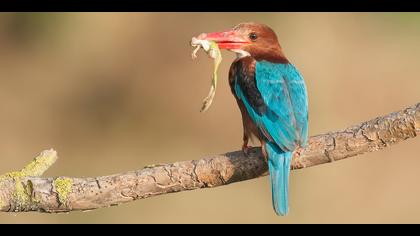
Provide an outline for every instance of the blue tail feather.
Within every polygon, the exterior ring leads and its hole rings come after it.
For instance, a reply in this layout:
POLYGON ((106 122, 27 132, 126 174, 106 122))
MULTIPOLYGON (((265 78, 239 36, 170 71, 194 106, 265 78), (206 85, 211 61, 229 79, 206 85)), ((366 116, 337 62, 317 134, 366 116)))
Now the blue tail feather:
POLYGON ((272 199, 273 207, 277 215, 281 215, 284 216, 288 214, 289 207, 288 198, 288 190, 289 180, 290 168, 292 157, 292 152, 284 152, 277 147, 274 143, 267 143, 266 148, 269 158, 269 170, 271 183, 272 193, 272 199))

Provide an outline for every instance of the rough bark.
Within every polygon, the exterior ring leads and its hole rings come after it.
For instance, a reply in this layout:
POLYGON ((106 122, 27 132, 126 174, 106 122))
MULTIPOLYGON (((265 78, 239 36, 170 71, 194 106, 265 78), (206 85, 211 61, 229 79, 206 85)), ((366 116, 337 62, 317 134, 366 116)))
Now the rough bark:
MULTIPOLYGON (((249 156, 245 157, 241 151, 236 151, 208 157, 198 160, 178 162, 171 164, 149 166, 139 170, 107 176, 92 178, 80 178, 58 177, 51 178, 31 177, 15 172, 0 176, 0 211, 9 212, 16 212, 35 211, 52 213, 79 210, 88 210, 112 206, 131 201, 158 195, 202 188, 216 187, 267 175, 267 166, 262 156, 259 148, 253 148, 249 156)), ((406 109, 356 125, 340 131, 310 137, 308 146, 295 153, 292 169, 300 169, 340 160, 365 153, 380 150, 388 146, 410 138, 416 137, 420 132, 420 103, 406 109)))

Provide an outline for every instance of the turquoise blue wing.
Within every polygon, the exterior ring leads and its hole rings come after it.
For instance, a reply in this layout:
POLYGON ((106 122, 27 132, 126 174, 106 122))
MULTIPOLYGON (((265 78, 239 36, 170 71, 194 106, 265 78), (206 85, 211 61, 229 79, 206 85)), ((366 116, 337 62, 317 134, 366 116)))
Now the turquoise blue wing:
POLYGON ((306 86, 302 77, 297 70, 292 64, 279 64, 262 61, 257 61, 252 70, 248 70, 241 68, 236 75, 235 92, 238 97, 243 101, 250 116, 257 125, 262 133, 268 141, 274 142, 284 151, 293 151, 297 145, 306 146, 308 132, 308 106, 306 86), (255 86, 252 86, 252 79, 254 80, 255 86), (249 74, 254 71, 254 75, 249 74))

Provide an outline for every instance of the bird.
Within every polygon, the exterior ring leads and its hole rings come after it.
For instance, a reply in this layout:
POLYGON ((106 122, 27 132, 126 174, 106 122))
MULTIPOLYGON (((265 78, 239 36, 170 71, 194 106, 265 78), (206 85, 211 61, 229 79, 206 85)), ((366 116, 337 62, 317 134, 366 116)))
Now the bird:
POLYGON ((284 216, 289 213, 289 197, 288 199, 290 169, 293 155, 307 145, 308 135, 308 97, 305 82, 300 72, 286 57, 275 32, 268 26, 264 24, 251 22, 247 23, 241 23, 229 30, 210 33, 204 33, 199 36, 200 39, 216 42, 219 48, 236 53, 237 57, 232 63, 229 72, 229 85, 238 105, 242 116, 243 132, 243 139, 242 150, 247 157, 250 151, 249 140, 256 138, 260 141, 262 153, 268 165, 271 187, 273 209, 277 215, 284 216))

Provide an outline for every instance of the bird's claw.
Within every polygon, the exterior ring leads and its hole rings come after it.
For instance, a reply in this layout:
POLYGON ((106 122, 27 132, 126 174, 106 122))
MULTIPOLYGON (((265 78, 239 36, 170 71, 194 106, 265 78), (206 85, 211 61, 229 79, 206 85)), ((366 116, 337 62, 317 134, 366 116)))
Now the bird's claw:
POLYGON ((250 153, 250 149, 253 147, 245 145, 242 147, 242 150, 245 156, 248 157, 249 157, 250 153))

